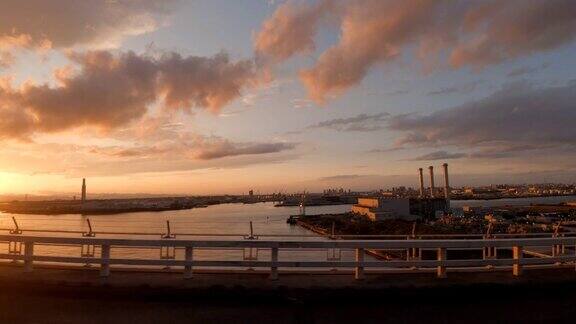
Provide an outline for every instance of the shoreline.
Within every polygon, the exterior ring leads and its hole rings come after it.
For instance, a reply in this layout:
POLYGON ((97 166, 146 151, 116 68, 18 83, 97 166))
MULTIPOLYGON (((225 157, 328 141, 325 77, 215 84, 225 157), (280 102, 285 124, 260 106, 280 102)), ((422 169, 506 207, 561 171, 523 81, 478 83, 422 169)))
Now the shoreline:
POLYGON ((209 206, 193 206, 195 207, 181 208, 132 208, 128 209, 106 210, 91 210, 79 212, 75 211, 53 211, 49 210, 40 212, 36 210, 34 211, 22 211, 6 210, 4 209, 0 210, 0 213, 6 213, 18 215, 51 215, 49 216, 62 215, 115 215, 127 213, 152 212, 163 212, 167 211, 188 210, 198 208, 206 208, 209 206))
POLYGON ((451 197, 450 200, 453 201, 491 201, 495 200, 514 199, 545 198, 559 197, 563 197, 576 196, 573 194, 560 194, 556 195, 543 195, 533 196, 529 195, 525 196, 517 196, 495 197, 478 198, 470 197, 451 197))
MULTIPOLYGON (((214 197, 215 200, 205 199, 193 202, 188 201, 184 204, 177 204, 174 206, 151 206, 141 207, 137 206, 129 207, 108 208, 96 207, 82 207, 80 202, 71 200, 33 201, 0 202, 0 212, 13 214, 30 215, 63 215, 67 214, 84 215, 114 215, 126 213, 151 212, 160 212, 182 210, 188 210, 196 208, 204 208, 214 205, 233 203, 253 204, 258 203, 274 203, 270 201, 245 201, 241 200, 223 201, 214 197)), ((548 195, 544 196, 531 196, 509 197, 487 198, 451 198, 452 201, 457 202, 469 201, 470 203, 488 201, 532 199, 563 197, 569 197, 575 195, 548 195)), ((135 199, 105 199, 88 201, 88 203, 95 203, 99 204, 136 201, 149 201, 157 198, 133 198, 135 199)), ((312 203, 306 206, 313 207, 351 205, 348 203, 342 202, 324 203, 312 203)), ((298 205, 292 203, 280 204, 276 203, 274 207, 295 207, 298 205)), ((550 204, 534 202, 530 203, 527 202, 524 206, 541 205, 550 205, 550 204)), ((177 197, 179 198, 158 198, 160 200, 167 200, 178 201, 185 198, 177 197)), ((509 205, 503 204, 490 207, 503 207, 509 205)), ((563 202, 551 204, 553 205, 561 205, 563 202)))
MULTIPOLYGON (((326 230, 304 222, 298 220, 295 225, 305 229, 314 233, 321 236, 321 237, 329 239, 333 239, 331 235, 326 230)), ((379 260, 385 261, 392 259, 390 255, 381 253, 376 250, 370 249, 366 249, 365 254, 369 255, 379 260)))

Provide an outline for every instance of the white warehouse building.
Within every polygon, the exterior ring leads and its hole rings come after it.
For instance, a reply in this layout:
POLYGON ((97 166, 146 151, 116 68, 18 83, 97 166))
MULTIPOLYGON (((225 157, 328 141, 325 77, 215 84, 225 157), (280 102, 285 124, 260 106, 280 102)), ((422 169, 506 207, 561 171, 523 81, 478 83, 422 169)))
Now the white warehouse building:
POLYGON ((358 198, 358 204, 352 206, 352 212, 363 215, 374 221, 377 221, 389 219, 397 219, 414 220, 420 217, 418 216, 410 214, 410 200, 407 198, 387 198, 379 197, 377 198, 358 198))

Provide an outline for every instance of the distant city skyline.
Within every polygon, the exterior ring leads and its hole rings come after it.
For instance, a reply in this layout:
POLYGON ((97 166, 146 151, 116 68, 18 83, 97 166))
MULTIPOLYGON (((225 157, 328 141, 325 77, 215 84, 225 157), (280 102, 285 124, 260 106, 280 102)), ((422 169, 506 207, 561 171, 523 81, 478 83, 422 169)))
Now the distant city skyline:
POLYGON ((576 183, 576 127, 576 2, 560 0, 538 1, 455 1, 413 0, 223 1, 152 0, 132 1, 2 1, 0 5, 0 195, 15 194, 80 193, 81 178, 87 178, 89 193, 208 194, 237 194, 249 192, 316 191, 339 186, 361 191, 398 186, 418 187, 417 169, 449 163, 452 187, 510 183, 576 183))

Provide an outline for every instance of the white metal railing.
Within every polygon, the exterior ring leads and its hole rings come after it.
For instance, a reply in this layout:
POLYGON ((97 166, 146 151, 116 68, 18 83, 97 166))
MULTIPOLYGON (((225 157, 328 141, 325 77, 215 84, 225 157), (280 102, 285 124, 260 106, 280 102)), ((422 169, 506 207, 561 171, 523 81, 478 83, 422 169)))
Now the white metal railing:
POLYGON ((202 267, 252 267, 268 268, 272 279, 278 279, 278 268, 320 268, 324 269, 343 268, 353 268, 356 279, 362 279, 366 269, 377 269, 384 271, 401 268, 417 271, 435 271, 438 277, 445 277, 448 270, 465 268, 479 271, 488 267, 499 267, 503 269, 511 269, 514 275, 520 275, 523 267, 548 267, 576 261, 576 237, 461 239, 360 240, 326 240, 320 241, 243 239, 245 240, 186 240, 169 237, 162 239, 106 238, 89 236, 78 237, 37 236, 20 234, 0 235, 0 242, 9 242, 9 252, 0 254, 0 260, 24 261, 24 271, 32 271, 35 263, 99 264, 101 277, 110 275, 110 265, 139 266, 165 266, 184 267, 184 277, 191 278, 195 268, 202 267), (241 260, 194 260, 194 251, 206 249, 247 249, 270 250, 270 259, 263 261, 252 258, 241 260), (309 251, 330 249, 351 250, 355 251, 355 260, 347 261, 337 258, 324 261, 279 261, 279 252, 283 250, 309 251), (161 250, 161 258, 111 258, 111 250, 123 248, 156 248, 161 250), (37 245, 56 245, 75 246, 83 250, 80 257, 34 254, 37 245), (409 257, 404 260, 382 261, 366 261, 364 257, 367 250, 406 250, 409 257), (482 258, 454 260, 447 260, 447 250, 469 250, 476 249, 484 251, 482 258), (523 257, 529 249, 542 247, 552 252, 539 257, 523 257), (422 250, 435 251, 435 260, 422 260, 422 250), (496 250, 511 250, 512 258, 498 258, 496 250), (184 249, 183 259, 176 259, 175 249, 184 249), (95 246, 100 252, 98 256, 95 252, 95 246))
MULTIPOLYGON (((487 235, 481 232, 477 234, 379 234, 326 234, 327 237, 335 239, 384 239, 388 240, 425 239, 439 239, 443 238, 450 239, 466 239, 483 238, 487 235)), ((161 237, 167 234, 166 232, 154 231, 138 232, 140 231, 105 231, 49 229, 14 228, 0 227, 0 232, 4 232, 14 234, 32 233, 67 234, 76 234, 81 235, 92 234, 92 236, 102 235, 111 236, 126 236, 130 235, 139 236, 152 236, 161 237)), ((230 237, 243 238, 251 235, 260 238, 316 238, 321 237, 317 234, 283 234, 237 233, 197 233, 189 232, 176 231, 169 233, 173 236, 180 237, 230 237)), ((558 236, 576 238, 576 232, 562 232, 556 235, 550 232, 544 232, 542 233, 511 233, 491 234, 491 238, 542 238, 558 236)))

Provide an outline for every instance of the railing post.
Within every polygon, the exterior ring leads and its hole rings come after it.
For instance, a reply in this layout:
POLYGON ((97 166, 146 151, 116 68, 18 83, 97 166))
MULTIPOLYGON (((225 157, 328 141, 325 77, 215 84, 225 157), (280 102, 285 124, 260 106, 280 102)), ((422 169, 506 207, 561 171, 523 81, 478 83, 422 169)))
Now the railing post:
POLYGON ((523 255, 523 247, 521 246, 515 246, 512 248, 513 254, 514 263, 513 266, 513 275, 516 276, 520 276, 522 273, 522 266, 520 263, 522 259, 523 255))
POLYGON ((497 248, 492 246, 486 246, 488 247, 483 247, 483 258, 484 260, 491 259, 497 259, 497 248))
POLYGON ((110 274, 110 263, 109 265, 110 259, 110 252, 111 248, 109 244, 103 244, 101 247, 101 257, 100 276, 103 277, 108 277, 110 274))
POLYGON ((421 260, 421 249, 419 248, 410 248, 406 251, 408 251, 408 254, 407 261, 416 260, 421 260))
MULTIPOLYGON (((447 274, 446 273, 446 268, 443 264, 439 264, 437 267, 437 277, 440 278, 446 278, 447 274)), ((438 248, 437 251, 437 261, 439 261, 441 262, 446 260, 446 248, 438 248)))
POLYGON ((272 262, 270 279, 273 280, 278 280, 278 266, 277 266, 279 250, 278 247, 272 247, 271 252, 271 262, 272 262))
POLYGON ((31 272, 33 269, 33 256, 34 242, 28 241, 26 243, 25 241, 25 245, 24 266, 24 271, 27 272, 31 272))
POLYGON ((191 279, 193 276, 193 269, 192 265, 187 263, 194 261, 193 260, 193 247, 191 246, 186 246, 185 249, 185 260, 187 264, 185 265, 184 276, 185 279, 191 279))
POLYGON ((358 280, 363 280, 364 278, 364 267, 359 264, 363 262, 364 262, 364 255, 365 253, 363 248, 357 248, 356 251, 356 259, 357 265, 355 269, 355 279, 358 280))

